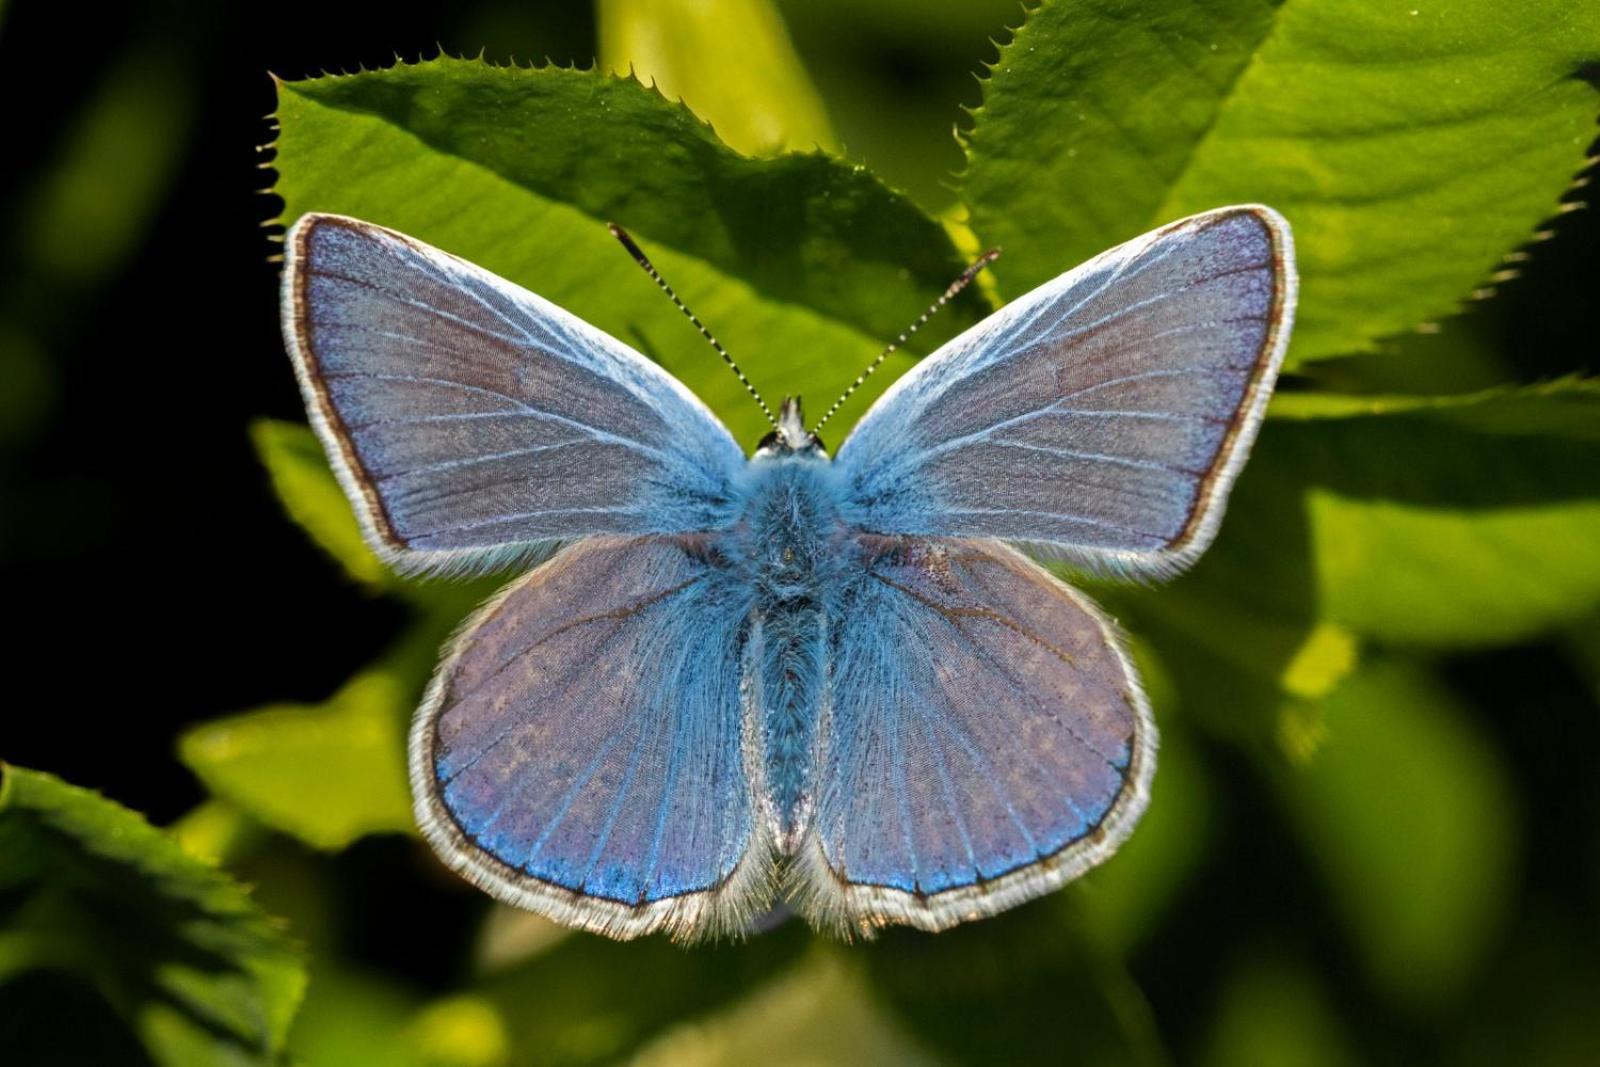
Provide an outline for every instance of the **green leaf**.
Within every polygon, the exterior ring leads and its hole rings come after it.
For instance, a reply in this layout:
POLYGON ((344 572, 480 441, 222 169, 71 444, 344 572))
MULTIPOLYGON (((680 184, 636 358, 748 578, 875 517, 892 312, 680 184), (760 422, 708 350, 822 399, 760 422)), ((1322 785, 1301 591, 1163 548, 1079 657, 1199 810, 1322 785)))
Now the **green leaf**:
POLYGON ((0 764, 0 982, 24 970, 45 967, 82 976, 125 1017, 159 1064, 260 1064, 277 1062, 305 982, 300 956, 279 927, 228 877, 186 853, 171 837, 111 801, 38 772, 0 764))
POLYGON ((296 1062, 307 1067, 412 1067, 429 1062, 418 1055, 405 1026, 416 1010, 414 999, 390 984, 365 975, 320 967, 290 1037, 290 1048, 296 1062))
POLYGON ((1290 363, 1367 349, 1378 339, 1450 313, 1553 213, 1586 159, 1600 99, 1581 73, 1600 56, 1600 6, 1559 0, 1426 0, 1375 4, 1359 0, 1214 0, 1203 5, 1179 0, 1045 0, 1001 52, 968 137, 969 168, 962 185, 978 235, 1007 249, 995 271, 1008 298, 1111 246, 1168 220, 1225 204, 1263 202, 1283 211, 1294 229, 1303 282, 1290 363))
POLYGON ((900 928, 886 930, 878 941, 851 950, 867 966, 876 993, 913 1035, 948 1061, 977 1064, 1059 1062, 1065 1040, 1070 1040, 1073 1063, 1160 1063, 1166 1060, 1146 1000, 1114 955, 1097 947, 1084 929, 1084 917, 1071 894, 1055 894, 1002 914, 933 935, 900 928))
POLYGON ((269 419, 258 419, 251 425, 251 437, 259 459, 268 472, 274 492, 291 518, 357 582, 374 590, 389 590, 402 583, 400 578, 384 565, 365 543, 350 502, 332 474, 320 442, 306 426, 269 419))
POLYGON ((1185 701, 1210 728, 1260 739, 1268 736, 1294 756, 1307 756, 1320 736, 1313 707, 1355 665, 1358 640, 1452 649, 1512 643, 1555 631, 1600 609, 1600 553, 1584 549, 1600 541, 1600 385, 1570 379, 1538 386, 1451 397, 1357 397, 1321 394, 1280 394, 1235 491, 1218 540, 1191 572, 1162 590, 1107 593, 1108 599, 1138 619, 1133 629, 1150 636, 1177 676, 1185 701))
MULTIPOLYGON (((806 392, 814 410, 839 392, 883 345, 918 315, 965 266, 941 226, 864 171, 819 153, 753 161, 730 150, 688 111, 630 80, 564 69, 494 68, 479 62, 445 59, 369 73, 280 84, 277 192, 284 198, 286 220, 310 210, 343 212, 403 230, 526 286, 654 357, 709 403, 741 441, 753 443, 766 425, 735 380, 607 233, 602 223, 611 219, 630 227, 685 300, 715 331, 768 397, 806 392)), ((933 328, 924 346, 977 317, 983 303, 970 290, 933 328)), ((887 367, 841 414, 840 431, 911 357, 887 367)))
POLYGON ((67 132, 60 155, 21 213, 20 247, 12 253, 30 261, 30 269, 62 286, 81 287, 105 280, 121 267, 138 247, 182 158, 196 99, 187 68, 165 45, 146 42, 128 50, 109 72, 67 132))
MULTIPOLYGON (((491 1011, 498 1024, 481 1017, 475 1025, 500 1035, 510 1050, 509 1063, 560 1067, 623 1062, 678 1023, 717 1015, 795 964, 810 936, 801 923, 794 922, 741 944, 722 943, 684 948, 660 937, 619 944, 596 936, 578 935, 557 942, 525 963, 494 972, 467 989, 473 1011, 491 1011)), ((459 998, 449 998, 444 1005, 459 1005, 459 998)))
POLYGON ((1204 1062, 1221 1067, 1269 1067, 1289 1063, 1310 1067, 1351 1067, 1362 1062, 1352 1048, 1349 1034, 1316 975, 1301 962, 1261 951, 1247 955, 1227 977, 1213 1021, 1213 1030, 1204 1062))
POLYGON ((1150 802, 1133 836, 1106 861, 1076 884, 1074 891, 1084 916, 1084 924, 1099 939, 1126 955, 1148 941, 1189 875, 1204 857, 1212 828, 1212 787, 1187 735, 1164 715, 1157 772, 1152 784, 1150 802))
POLYGON ((1513 865, 1514 797, 1493 749, 1471 725, 1465 708, 1425 672, 1397 660, 1379 660, 1352 675, 1324 704, 1329 736, 1314 761, 1298 771, 1284 769, 1276 776, 1284 802, 1312 857, 1328 879, 1334 909, 1343 916, 1374 981, 1394 998, 1422 1007, 1446 999, 1471 980, 1504 917, 1513 865))
POLYGON ((818 1064, 868 1064, 890 1067, 930 1067, 940 1062, 915 1044, 878 1005, 859 968, 838 951, 817 951, 797 966, 755 990, 730 1007, 711 1016, 682 1023, 645 1047, 631 1062, 637 1067, 738 1067, 759 1062, 765 1067, 807 1067, 818 1064))
POLYGON ((1446 647, 1466 647, 1517 642, 1557 629, 1600 607, 1600 494, 1600 383, 1568 380, 1547 385, 1446 398, 1358 398, 1311 394, 1281 397, 1256 453, 1258 463, 1293 469, 1306 486, 1306 521, 1314 558, 1315 594, 1322 617, 1374 640, 1446 647))
POLYGON ((357 674, 325 703, 276 705, 216 720, 187 730, 179 741, 180 758, 213 793, 265 825, 290 834, 318 848, 341 849, 363 835, 414 830, 407 770, 406 743, 409 723, 450 623, 424 620, 377 666, 357 674))
POLYGON ((435 619, 436 629, 442 619, 447 629, 485 599, 506 579, 503 575, 470 580, 409 578, 396 573, 381 561, 366 544, 349 501, 330 468, 320 442, 307 426, 269 419, 257 419, 250 430, 259 457, 287 514, 355 581, 373 591, 396 594, 435 619))
POLYGON ((770 0, 600 0, 598 6, 600 65, 620 75, 632 73, 670 98, 680 98, 692 111, 712 125, 723 142, 746 155, 768 155, 784 149, 805 151, 820 147, 835 152, 838 147, 821 100, 791 42, 781 16, 770 0))

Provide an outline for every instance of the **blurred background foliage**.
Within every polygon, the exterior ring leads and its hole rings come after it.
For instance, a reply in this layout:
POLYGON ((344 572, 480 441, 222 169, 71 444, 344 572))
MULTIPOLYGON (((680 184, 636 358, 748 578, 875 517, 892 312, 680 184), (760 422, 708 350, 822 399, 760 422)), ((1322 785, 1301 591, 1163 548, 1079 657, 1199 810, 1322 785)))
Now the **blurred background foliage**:
MULTIPOLYGON (((0 80, 9 152, 0 211, 0 566, 14 617, 0 793, 0 1045, 13 1063, 583 1064, 1065 1062, 1600 1063, 1600 385, 1600 222, 1579 208, 1600 112, 1600 11, 1558 0, 1044 1, 1025 18, 1012 0, 718 0, 226 5, 137 0, 95 13, 23 0, 0 6, 0 80), (1163 730, 1162 760, 1146 820, 1120 854, 1069 890, 936 938, 905 931, 842 947, 789 922, 738 945, 615 944, 500 907, 449 875, 412 835, 402 753, 405 724, 444 635, 496 585, 398 579, 372 559, 304 421, 278 335, 273 234, 305 209, 344 211, 409 231, 532 287, 631 342, 696 389, 746 442, 761 424, 733 381, 603 231, 609 217, 628 225, 769 395, 831 396, 982 246, 1005 246, 994 273, 885 370, 895 373, 989 308, 1110 245, 1186 212, 1244 200, 1273 203, 1294 223, 1304 279, 1302 313, 1283 384, 1216 546, 1193 572, 1165 589, 1095 588, 1131 630, 1163 730)), ((894 376, 885 372, 840 417, 836 436, 894 376)))

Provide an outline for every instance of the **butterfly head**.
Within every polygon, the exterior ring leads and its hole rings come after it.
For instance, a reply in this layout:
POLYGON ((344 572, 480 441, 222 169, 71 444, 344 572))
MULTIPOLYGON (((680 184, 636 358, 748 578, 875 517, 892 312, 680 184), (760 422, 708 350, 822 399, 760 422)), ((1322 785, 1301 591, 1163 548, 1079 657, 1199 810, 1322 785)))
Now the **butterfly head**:
POLYGON ((757 458, 771 458, 795 455, 827 459, 827 452, 819 437, 805 428, 805 422, 800 398, 792 396, 783 400, 774 430, 761 439, 756 452, 757 458))

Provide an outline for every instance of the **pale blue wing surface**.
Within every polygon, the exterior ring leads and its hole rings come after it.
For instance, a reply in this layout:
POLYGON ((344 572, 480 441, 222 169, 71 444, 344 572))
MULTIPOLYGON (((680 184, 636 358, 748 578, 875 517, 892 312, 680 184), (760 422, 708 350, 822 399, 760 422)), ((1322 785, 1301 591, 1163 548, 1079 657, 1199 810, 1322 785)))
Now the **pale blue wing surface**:
POLYGON ((1213 537, 1227 493, 1256 434, 1290 331, 1296 284, 1290 234, 1284 219, 1265 207, 1233 207, 1191 217, 1113 249, 1016 300, 921 362, 880 399, 838 451, 837 466, 847 489, 846 519, 874 533, 990 537, 1045 546, 1082 565, 1113 572, 1167 574, 1192 562, 1213 537))
POLYGON ((398 565, 416 568, 480 566, 527 547, 599 533, 676 533, 718 528, 730 515, 729 482, 744 463, 741 450, 710 412, 678 382, 625 345, 548 302, 482 269, 393 231, 339 215, 304 215, 287 234, 283 294, 284 327, 311 418, 375 548, 398 565))
POLYGON ((687 936, 738 930, 764 902, 769 848, 758 825, 742 755, 740 676, 751 593, 706 559, 695 542, 679 538, 628 539, 601 536, 565 549, 485 608, 463 633, 437 674, 412 729, 411 774, 419 821, 435 849, 456 869, 499 898, 567 923, 624 938, 660 929, 687 936))
POLYGON ((1129 833, 1144 808, 1157 737, 1145 699, 1112 626, 1090 602, 1011 549, 992 542, 871 537, 863 542, 865 575, 849 585, 832 615, 825 711, 819 728, 818 793, 802 898, 812 918, 826 925, 855 928, 896 921, 934 930, 1001 910, 1058 887, 1109 855, 1129 833))

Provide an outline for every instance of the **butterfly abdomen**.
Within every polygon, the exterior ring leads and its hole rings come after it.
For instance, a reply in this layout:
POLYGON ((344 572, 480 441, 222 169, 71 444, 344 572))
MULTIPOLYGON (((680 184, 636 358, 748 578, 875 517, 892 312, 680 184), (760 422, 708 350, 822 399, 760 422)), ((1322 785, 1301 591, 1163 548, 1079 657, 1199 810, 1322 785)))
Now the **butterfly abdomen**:
POLYGON ((810 456, 759 460, 751 466, 755 483, 742 529, 749 579, 755 586, 755 617, 752 624, 755 715, 748 727, 756 736, 763 797, 780 851, 792 853, 808 828, 814 800, 814 753, 823 679, 828 601, 839 580, 838 519, 826 460, 810 456))

